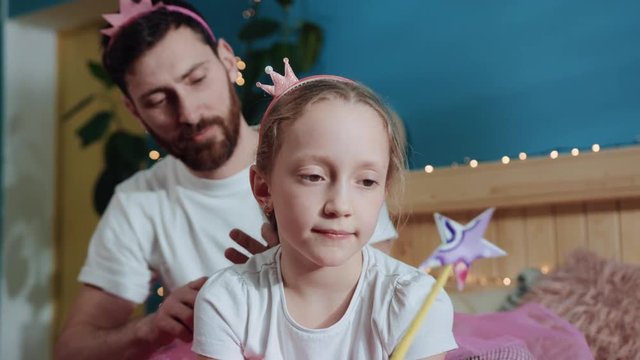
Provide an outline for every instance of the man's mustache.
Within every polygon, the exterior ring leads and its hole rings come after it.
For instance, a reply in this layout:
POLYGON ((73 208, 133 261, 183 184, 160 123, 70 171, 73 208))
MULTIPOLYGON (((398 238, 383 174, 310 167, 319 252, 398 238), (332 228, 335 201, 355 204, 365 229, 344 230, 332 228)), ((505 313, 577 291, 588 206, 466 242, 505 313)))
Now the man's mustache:
POLYGON ((225 129, 225 122, 223 118, 219 116, 215 116, 207 119, 203 119, 196 124, 183 124, 179 136, 180 140, 184 141, 188 141, 201 131, 212 126, 217 125, 225 129))

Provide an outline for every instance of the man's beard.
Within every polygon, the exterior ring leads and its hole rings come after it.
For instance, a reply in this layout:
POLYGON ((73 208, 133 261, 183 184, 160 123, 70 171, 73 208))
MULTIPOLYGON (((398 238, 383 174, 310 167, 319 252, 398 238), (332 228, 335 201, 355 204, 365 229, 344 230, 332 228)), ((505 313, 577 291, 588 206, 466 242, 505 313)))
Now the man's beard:
POLYGON ((173 142, 168 141, 152 131, 149 130, 159 144, 166 149, 172 155, 179 159, 188 167, 194 171, 212 171, 218 169, 227 162, 234 152, 238 141, 240 125, 240 103, 237 95, 231 85, 229 85, 230 102, 231 102, 226 118, 219 116, 215 116, 203 118, 196 124, 182 124, 177 137, 173 142), (211 139, 201 143, 197 143, 192 140, 193 136, 202 130, 215 126, 219 127, 222 132, 222 139, 211 139))

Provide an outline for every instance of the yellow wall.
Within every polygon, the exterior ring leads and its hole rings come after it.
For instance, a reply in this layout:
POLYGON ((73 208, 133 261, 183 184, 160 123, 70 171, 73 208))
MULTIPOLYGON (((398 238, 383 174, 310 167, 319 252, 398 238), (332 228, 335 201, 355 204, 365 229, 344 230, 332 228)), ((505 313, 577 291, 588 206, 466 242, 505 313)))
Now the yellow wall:
MULTIPOLYGON (((60 121, 57 137, 58 146, 57 177, 56 234, 56 280, 56 298, 58 302, 56 312, 56 329, 58 329, 80 287, 77 277, 85 258, 90 238, 99 218, 93 207, 93 187, 103 167, 103 157, 104 139, 83 149, 76 131, 96 111, 108 109, 115 104, 122 128, 142 134, 143 129, 122 105, 121 95, 115 87, 108 94, 108 99, 98 100, 72 118, 64 122, 60 121)), ((59 43, 58 53, 59 61, 59 97, 58 110, 60 115, 89 94, 93 92, 104 93, 101 83, 93 78, 86 65, 88 60, 100 61, 99 34, 99 24, 92 25, 60 33, 58 37, 59 43)), ((112 123, 110 130, 116 130, 116 124, 112 123)))

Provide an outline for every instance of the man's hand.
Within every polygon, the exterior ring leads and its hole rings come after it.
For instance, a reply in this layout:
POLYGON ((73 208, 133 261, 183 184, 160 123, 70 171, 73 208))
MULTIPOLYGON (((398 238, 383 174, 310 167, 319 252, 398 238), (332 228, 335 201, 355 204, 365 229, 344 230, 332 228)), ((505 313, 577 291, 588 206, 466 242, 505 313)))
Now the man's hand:
MULTIPOLYGON (((250 254, 255 255, 263 252, 279 243, 278 237, 272 225, 268 223, 264 223, 261 228, 261 234, 267 243, 266 246, 260 242, 238 229, 233 229, 229 234, 230 238, 243 248, 247 250, 250 254)), ((225 251, 225 257, 235 264, 244 264, 248 259, 248 257, 236 249, 234 248, 227 248, 225 251)))
POLYGON ((186 342, 191 342, 193 337, 194 307, 196 297, 200 289, 206 281, 208 277, 201 277, 171 292, 155 313, 148 317, 147 321, 146 337, 153 342, 163 344, 168 344, 177 337, 186 342))
POLYGON ((87 285, 83 286, 74 305, 70 310, 69 317, 56 344, 54 359, 144 359, 177 337, 191 342, 193 326, 193 309, 196 295, 207 279, 201 278, 171 292, 157 312, 141 319, 133 320, 129 319, 135 307, 134 303, 110 294, 98 288, 87 285))

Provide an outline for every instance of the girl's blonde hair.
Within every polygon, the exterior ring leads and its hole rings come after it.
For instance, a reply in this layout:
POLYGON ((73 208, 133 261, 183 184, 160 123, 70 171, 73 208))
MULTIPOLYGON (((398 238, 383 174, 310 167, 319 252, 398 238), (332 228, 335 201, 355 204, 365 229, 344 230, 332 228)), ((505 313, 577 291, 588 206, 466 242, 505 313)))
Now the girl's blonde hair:
POLYGON ((399 196, 398 189, 404 189, 405 151, 405 138, 402 124, 398 116, 383 103, 376 94, 367 87, 356 82, 324 78, 319 78, 304 83, 280 96, 274 100, 261 122, 260 133, 260 139, 257 150, 256 165, 259 171, 266 176, 269 176, 275 159, 282 143, 286 127, 301 117, 308 106, 326 100, 336 99, 351 103, 365 104, 378 113, 387 130, 390 150, 390 157, 386 180, 386 189, 391 189, 393 184, 394 195, 399 196))

